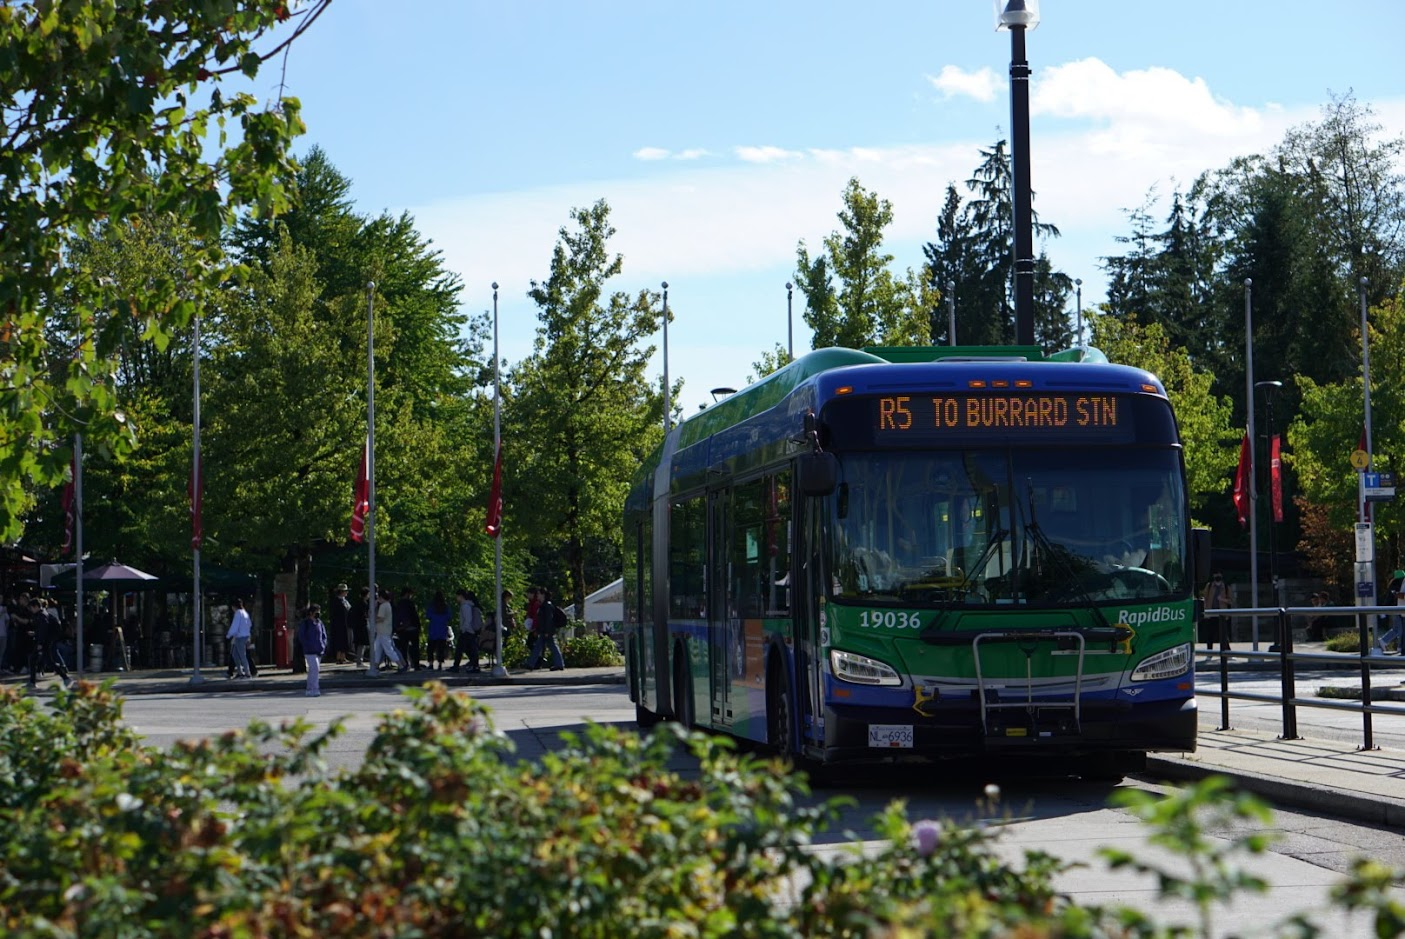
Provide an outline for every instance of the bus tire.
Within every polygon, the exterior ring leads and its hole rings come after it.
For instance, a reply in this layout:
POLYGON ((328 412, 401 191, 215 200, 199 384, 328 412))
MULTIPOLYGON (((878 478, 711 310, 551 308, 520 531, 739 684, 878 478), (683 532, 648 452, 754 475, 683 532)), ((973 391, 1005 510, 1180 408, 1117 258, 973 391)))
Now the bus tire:
POLYGON ((692 679, 686 655, 686 648, 680 646, 674 661, 674 679, 673 684, 675 720, 685 729, 692 729, 695 725, 695 708, 693 696, 692 679))
POLYGON ((660 717, 656 714, 641 705, 636 704, 636 723, 640 730, 647 730, 657 725, 660 721, 660 717))
POLYGON ((768 745, 774 754, 786 758, 793 758, 795 751, 794 710, 794 696, 781 668, 774 666, 768 671, 767 688, 767 709, 768 745))

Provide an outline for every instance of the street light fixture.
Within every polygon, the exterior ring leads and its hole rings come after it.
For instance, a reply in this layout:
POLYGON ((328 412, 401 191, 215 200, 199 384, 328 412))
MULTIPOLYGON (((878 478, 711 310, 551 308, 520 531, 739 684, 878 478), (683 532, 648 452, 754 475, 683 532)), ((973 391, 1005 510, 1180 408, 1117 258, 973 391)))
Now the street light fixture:
POLYGON ((1010 30, 1012 48, 1010 71, 1012 127, 1012 195, 1014 222, 1014 288, 1016 343, 1022 345, 1034 345, 1033 307, 1035 261, 1033 254, 1032 213, 1032 188, 1030 168, 1029 97, 1030 71, 1025 50, 1025 32, 1037 27, 1039 21, 1038 0, 996 0, 996 28, 1010 30))
POLYGON ((790 361, 794 361, 793 334, 793 314, 792 309, 793 287, 793 283, 788 281, 785 285, 787 290, 788 339, 788 353, 790 361))

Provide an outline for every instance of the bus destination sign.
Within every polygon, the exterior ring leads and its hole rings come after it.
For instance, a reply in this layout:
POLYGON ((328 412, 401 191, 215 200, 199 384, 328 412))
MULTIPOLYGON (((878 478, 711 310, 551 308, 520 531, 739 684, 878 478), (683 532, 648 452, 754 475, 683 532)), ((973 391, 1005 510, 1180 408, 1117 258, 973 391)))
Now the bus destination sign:
POLYGON ((984 439, 1033 442, 1040 440, 1107 442, 1127 441, 1134 437, 1131 402, 1124 396, 1101 394, 998 393, 994 394, 887 394, 870 399, 875 443, 900 444, 905 441, 929 443, 969 443, 984 439))

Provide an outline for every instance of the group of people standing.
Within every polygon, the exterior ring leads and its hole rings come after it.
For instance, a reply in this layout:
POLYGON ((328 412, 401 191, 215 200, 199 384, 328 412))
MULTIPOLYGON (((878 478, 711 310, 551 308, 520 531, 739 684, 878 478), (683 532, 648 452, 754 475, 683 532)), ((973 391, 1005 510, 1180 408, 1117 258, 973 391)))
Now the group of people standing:
MULTIPOLYGON (((313 603, 300 612, 294 634, 293 671, 307 673, 307 696, 320 695, 320 668, 324 657, 338 664, 366 665, 370 677, 392 668, 401 673, 423 668, 422 661, 431 670, 481 672, 481 655, 496 648, 495 610, 485 611, 473 590, 458 589, 453 604, 438 590, 421 613, 412 587, 402 587, 398 599, 380 585, 373 605, 370 586, 363 587, 356 602, 348 599, 348 586, 343 583, 333 587, 324 622, 322 605, 313 603), (450 647, 453 651, 452 665, 448 665, 450 647)), ((530 650, 527 669, 541 668, 549 657, 551 670, 563 670, 566 664, 556 635, 568 625, 566 615, 553 603, 548 588, 532 587, 528 592, 525 622, 530 650)), ((241 599, 235 601, 226 637, 230 644, 230 677, 252 677, 256 672, 248 654, 253 625, 241 599)), ((518 629, 510 590, 502 591, 504 635, 518 629)))

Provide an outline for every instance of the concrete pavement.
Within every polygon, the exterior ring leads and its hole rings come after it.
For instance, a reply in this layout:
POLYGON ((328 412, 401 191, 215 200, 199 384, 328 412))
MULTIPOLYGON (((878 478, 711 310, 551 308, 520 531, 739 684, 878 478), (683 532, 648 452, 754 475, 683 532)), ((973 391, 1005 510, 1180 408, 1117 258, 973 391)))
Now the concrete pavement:
MULTIPOLYGON (((1269 730, 1248 728, 1218 729, 1218 701, 1202 696, 1199 747, 1193 754, 1152 754, 1147 774, 1160 779, 1187 780, 1220 773, 1275 805, 1392 827, 1405 828, 1405 752, 1392 748, 1362 750, 1350 742, 1313 735, 1313 709, 1299 710, 1299 732, 1303 739, 1282 740, 1269 730)), ((374 679, 355 666, 324 665, 321 677, 322 694, 331 696, 344 689, 416 684, 433 679, 463 690, 485 685, 510 686, 624 684, 625 674, 621 667, 573 668, 558 672, 513 670, 505 677, 494 677, 489 671, 473 674, 423 670, 401 674, 386 672, 374 679)), ((87 677, 102 680, 115 677, 117 690, 124 695, 233 691, 300 692, 305 686, 305 676, 282 669, 262 669, 257 679, 226 680, 223 667, 202 669, 203 681, 192 684, 190 671, 167 670, 107 673, 87 677)), ((1400 673, 1385 669, 1374 682, 1397 685, 1400 673)), ((41 691, 58 686, 55 679, 40 681, 41 691)), ((1405 724, 1405 717, 1380 717, 1376 720, 1405 724)), ((5 684, 24 683, 24 676, 6 676, 5 684)), ((1390 657, 1396 662, 1405 665, 1405 658, 1390 657)))

